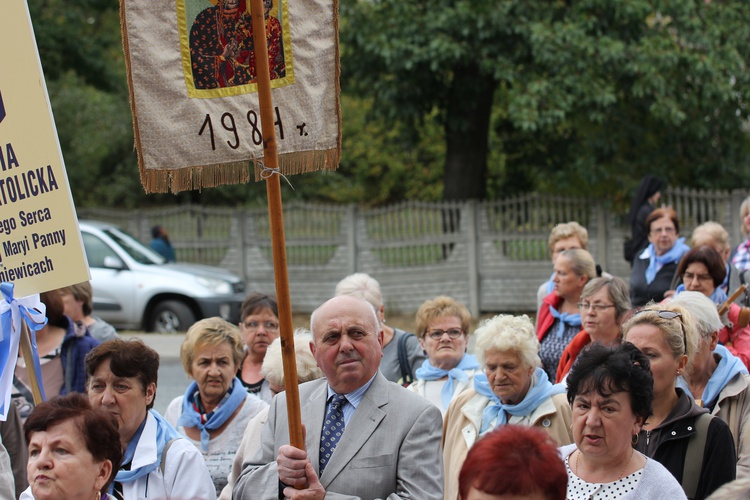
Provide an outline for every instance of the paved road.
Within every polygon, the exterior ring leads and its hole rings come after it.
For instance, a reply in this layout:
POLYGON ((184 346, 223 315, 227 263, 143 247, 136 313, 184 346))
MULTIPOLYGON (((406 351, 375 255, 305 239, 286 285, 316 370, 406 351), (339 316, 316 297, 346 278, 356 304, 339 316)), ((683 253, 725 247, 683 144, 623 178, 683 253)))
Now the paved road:
POLYGON ((122 334, 123 338, 138 337, 160 354, 160 366, 158 376, 157 396, 155 402, 154 407, 159 413, 163 414, 169 404, 175 397, 182 395, 191 381, 184 372, 179 356, 179 352, 184 336, 179 334, 168 335, 164 334, 122 334))

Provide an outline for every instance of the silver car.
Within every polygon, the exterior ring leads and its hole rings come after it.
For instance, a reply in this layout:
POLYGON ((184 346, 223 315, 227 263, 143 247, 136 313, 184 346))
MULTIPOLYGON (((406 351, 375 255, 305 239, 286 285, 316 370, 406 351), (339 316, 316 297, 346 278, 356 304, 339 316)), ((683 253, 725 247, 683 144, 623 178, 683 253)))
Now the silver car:
POLYGON ((79 224, 92 278, 94 314, 118 328, 133 329, 166 333, 186 331, 196 320, 213 316, 219 316, 235 324, 239 323, 239 311, 245 292, 245 285, 241 278, 221 268, 185 263, 168 263, 159 255, 133 237, 110 224, 102 222, 80 220, 79 224))

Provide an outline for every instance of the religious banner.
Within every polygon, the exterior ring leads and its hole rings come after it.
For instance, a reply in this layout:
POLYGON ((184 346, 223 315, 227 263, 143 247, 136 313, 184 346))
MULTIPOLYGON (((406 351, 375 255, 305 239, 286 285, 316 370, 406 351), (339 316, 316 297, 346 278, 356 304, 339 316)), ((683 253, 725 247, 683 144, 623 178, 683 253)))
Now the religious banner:
POLYGON ((89 274, 73 201, 62 156, 29 14, 25 0, 1 0, 0 5, 0 128, 0 282, 13 283, 16 296, 22 297, 89 280, 89 274))
MULTIPOLYGON (((121 0, 121 20, 141 181, 146 192, 173 192, 250 181, 253 175, 250 164, 254 166, 256 180, 263 176, 263 148, 249 0, 121 0)), ((341 135, 340 129, 338 25, 337 0, 263 0, 280 171, 285 175, 336 168, 340 158, 341 135)))

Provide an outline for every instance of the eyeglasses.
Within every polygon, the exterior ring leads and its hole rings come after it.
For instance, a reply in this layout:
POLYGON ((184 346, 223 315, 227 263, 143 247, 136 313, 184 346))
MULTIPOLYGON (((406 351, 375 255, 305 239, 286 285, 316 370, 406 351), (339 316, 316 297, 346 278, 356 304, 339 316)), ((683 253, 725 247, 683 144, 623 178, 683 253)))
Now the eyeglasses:
POLYGON ((673 311, 665 310, 659 310, 655 311, 651 309, 641 309, 634 314, 634 316, 644 312, 656 312, 659 317, 665 319, 673 319, 678 318, 679 320, 683 337, 684 354, 687 355, 687 345, 686 332, 684 324, 681 313, 673 311))
POLYGON ((650 233, 655 234, 659 234, 663 233, 668 234, 672 234, 676 233, 676 229, 673 227, 665 227, 661 228, 655 228, 650 230, 650 233))
POLYGON ((457 328, 446 330, 433 330, 426 333, 430 338, 434 340, 441 340, 444 334, 448 334, 450 339, 456 339, 460 337, 464 333, 463 329, 457 328))
POLYGON ((251 332, 257 331, 261 324, 266 331, 274 332, 279 330, 279 325, 277 322, 269 321, 262 322, 253 321, 243 322, 245 329, 251 332))
POLYGON ((600 313, 604 311, 609 308, 617 307, 613 304, 600 304, 584 302, 577 303, 579 309, 584 312, 591 310, 596 311, 594 312, 600 313))
POLYGON ((706 282, 714 280, 710 275, 706 274, 695 274, 691 272, 685 272, 683 275, 683 282, 689 282, 695 279, 699 282, 706 282))

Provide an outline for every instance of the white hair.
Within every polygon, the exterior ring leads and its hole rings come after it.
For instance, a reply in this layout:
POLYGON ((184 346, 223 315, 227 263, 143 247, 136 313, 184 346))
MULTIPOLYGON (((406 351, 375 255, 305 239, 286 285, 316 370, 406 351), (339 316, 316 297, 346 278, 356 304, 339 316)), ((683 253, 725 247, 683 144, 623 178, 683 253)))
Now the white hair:
MULTIPOLYGON (((310 349, 310 343, 313 339, 312 335, 309 330, 302 328, 296 328, 294 334, 294 343, 298 383, 302 383, 323 377, 323 372, 317 365, 317 363, 310 349)), ((261 369, 260 374, 271 383, 277 386, 284 386, 284 375, 281 344, 281 338, 279 337, 268 346, 261 369)))
POLYGON ((533 367, 541 366, 541 362, 538 353, 539 345, 532 322, 526 315, 517 316, 500 314, 488 319, 483 320, 475 331, 476 342, 475 347, 477 360, 484 367, 486 352, 495 350, 515 352, 526 366, 533 367))
POLYGON ((701 292, 691 291, 685 291, 676 296, 672 299, 671 303, 679 306, 690 311, 696 327, 700 336, 701 341, 715 332, 722 329, 723 325, 717 311, 717 307, 715 303, 701 292))
POLYGON ((383 306, 382 296, 379 282, 366 273, 354 273, 344 278, 336 285, 335 296, 346 295, 356 297, 364 300, 373 305, 376 310, 383 306))

